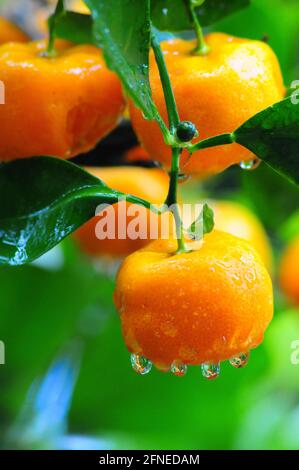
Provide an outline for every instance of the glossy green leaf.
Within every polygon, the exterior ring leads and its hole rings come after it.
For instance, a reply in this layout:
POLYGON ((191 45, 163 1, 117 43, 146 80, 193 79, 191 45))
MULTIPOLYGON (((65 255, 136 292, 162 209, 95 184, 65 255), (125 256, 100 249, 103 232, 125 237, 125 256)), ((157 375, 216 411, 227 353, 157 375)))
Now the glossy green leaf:
MULTIPOLYGON (((67 40, 71 41, 76 44, 96 44, 96 42, 93 33, 93 23, 91 15, 67 11, 56 20, 55 31, 56 37, 67 40)), ((51 21, 51 17, 49 21, 51 21)))
POLYGON ((94 35, 98 45, 103 49, 106 61, 109 67, 118 74, 127 92, 142 111, 144 115, 147 119, 155 119, 158 115, 157 110, 152 99, 149 78, 149 54, 151 33, 149 0, 86 0, 86 4, 90 8, 94 22, 94 35))
MULTIPOLYGON (((193 29, 193 25, 188 6, 188 0, 151 0, 151 13, 153 22, 158 29, 162 31, 170 31, 174 32, 193 29)), ((195 9, 197 15, 202 26, 208 26, 216 22, 222 18, 249 5, 251 0, 206 0, 203 4, 195 9)))
POLYGON ((191 225, 188 230, 188 235, 193 239, 199 239, 206 234, 211 232, 214 227, 214 214, 212 209, 205 203, 199 215, 195 221, 191 225))
MULTIPOLYGON (((86 172, 76 165, 63 160, 49 157, 36 157, 29 159, 18 160, 0 165, 0 199, 6 203, 0 206, 0 264, 21 265, 32 261, 48 251, 73 231, 95 215, 95 210, 99 204, 114 204, 124 195, 107 187, 102 181, 86 172)), ((132 196, 127 196, 128 201, 149 207, 149 203, 132 196)))
POLYGON ((239 128, 234 133, 237 142, 251 151, 276 171, 287 178, 295 184, 299 184, 299 104, 294 103, 292 97, 289 97, 259 113, 247 121, 239 128))

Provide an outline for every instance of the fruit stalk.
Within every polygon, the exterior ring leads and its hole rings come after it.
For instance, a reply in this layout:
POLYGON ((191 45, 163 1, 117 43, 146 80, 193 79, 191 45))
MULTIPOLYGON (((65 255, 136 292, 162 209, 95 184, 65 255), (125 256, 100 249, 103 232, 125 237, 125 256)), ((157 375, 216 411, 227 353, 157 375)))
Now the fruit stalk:
POLYGON ((209 47, 207 45, 205 41, 204 34, 197 15, 195 9, 196 3, 191 0, 187 0, 187 5, 189 9, 191 15, 195 30, 197 38, 197 45, 195 49, 194 50, 194 54, 202 55, 206 55, 209 51, 209 47))
POLYGON ((160 44, 153 32, 151 41, 163 89, 166 106, 168 115, 169 127, 172 138, 173 136, 172 155, 172 162, 168 195, 166 201, 167 207, 170 207, 175 219, 177 237, 178 241, 178 248, 177 252, 185 252, 186 250, 184 239, 183 226, 177 202, 178 182, 178 178, 180 170, 180 161, 181 151, 176 140, 176 131, 180 121, 179 115, 169 75, 160 44))

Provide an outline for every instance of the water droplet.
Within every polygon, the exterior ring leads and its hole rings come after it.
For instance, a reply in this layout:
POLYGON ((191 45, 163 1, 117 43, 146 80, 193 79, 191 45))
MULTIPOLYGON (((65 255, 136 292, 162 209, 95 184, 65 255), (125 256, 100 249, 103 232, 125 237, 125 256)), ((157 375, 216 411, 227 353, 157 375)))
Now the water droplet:
POLYGON ((181 377, 185 375, 186 375, 187 371, 187 365, 181 363, 177 361, 174 361, 171 366, 171 369, 170 369, 173 375, 181 377))
POLYGON ((178 176, 178 183, 181 184, 182 184, 190 180, 191 179, 191 175, 186 174, 182 173, 181 172, 178 176))
POLYGON ((240 168, 247 171, 251 171, 257 169, 261 162, 262 161, 258 158, 256 158, 251 160, 245 161, 241 161, 239 167, 240 165, 240 168))
POLYGON ((220 363, 212 364, 214 363, 205 363, 201 365, 201 369, 203 377, 209 380, 211 380, 215 379, 219 376, 220 372, 220 363))
POLYGON ((141 375, 144 375, 150 372, 152 368, 152 362, 150 361, 145 357, 141 355, 137 354, 131 354, 131 363, 133 370, 137 373, 141 375))
POLYGON ((232 366, 236 368, 241 368, 247 365, 249 358, 250 354, 249 352, 247 353, 242 353, 237 356, 233 358, 229 361, 232 366))

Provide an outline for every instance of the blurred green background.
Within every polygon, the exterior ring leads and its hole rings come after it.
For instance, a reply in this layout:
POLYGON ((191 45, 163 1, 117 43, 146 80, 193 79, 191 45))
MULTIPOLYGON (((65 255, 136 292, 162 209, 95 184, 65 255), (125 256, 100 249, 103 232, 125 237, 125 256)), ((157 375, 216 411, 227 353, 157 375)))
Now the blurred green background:
MULTIPOLYGON (((6 364, 0 366, 0 423, 2 448, 104 449, 299 449, 299 366, 291 365, 291 342, 299 338, 299 310, 290 305, 275 285, 276 313, 263 344, 253 352, 248 366, 239 371, 223 363, 220 377, 214 382, 204 381, 198 368, 190 368, 185 378, 179 378, 153 370, 148 376, 139 377, 130 368, 129 355, 121 338, 120 323, 112 302, 114 267, 101 263, 94 264, 78 251, 70 238, 35 264, 18 268, 0 267, 0 338, 6 347, 6 364)), ((186 184, 184 193, 201 198, 230 198, 248 205, 261 219, 268 231, 274 248, 277 267, 283 247, 299 232, 299 216, 294 215, 298 208, 299 190, 262 165, 256 170, 248 173, 234 167, 204 184, 186 184)), ((282 65, 286 86, 299 77, 299 33, 298 26, 299 6, 297 0, 254 0, 251 7, 222 21, 212 29, 257 39, 267 36, 282 65)), ((14 2, 1 2, 0 10, 7 15, 14 2)), ((13 10, 13 17, 21 21, 20 1, 13 10)))

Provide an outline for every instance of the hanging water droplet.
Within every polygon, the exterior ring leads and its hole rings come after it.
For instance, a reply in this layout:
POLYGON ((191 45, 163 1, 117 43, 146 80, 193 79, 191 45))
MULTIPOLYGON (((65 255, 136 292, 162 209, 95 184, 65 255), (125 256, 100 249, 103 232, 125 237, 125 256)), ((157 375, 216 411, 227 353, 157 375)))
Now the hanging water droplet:
POLYGON ((171 366, 171 369, 170 369, 173 375, 181 377, 184 376, 187 372, 187 365, 183 364, 178 361, 174 361, 171 366))
POLYGON ((239 167, 240 165, 240 168, 247 171, 251 171, 257 169, 261 162, 262 161, 258 158, 256 158, 251 160, 245 161, 241 161, 239 167))
POLYGON ((249 358, 250 354, 249 352, 247 353, 242 353, 237 356, 233 358, 229 361, 232 366, 236 368, 241 368, 247 365, 249 358))
POLYGON ((152 368, 152 362, 145 357, 141 355, 137 354, 131 354, 131 363, 133 370, 137 373, 141 375, 144 375, 150 372, 152 368))
POLYGON ((190 181, 191 175, 186 174, 182 173, 181 173, 178 176, 178 183, 181 184, 182 184, 188 181, 189 179, 190 181))
POLYGON ((211 380, 215 379, 219 376, 220 372, 220 363, 212 364, 214 363, 205 363, 201 365, 201 369, 203 377, 209 380, 211 380))

